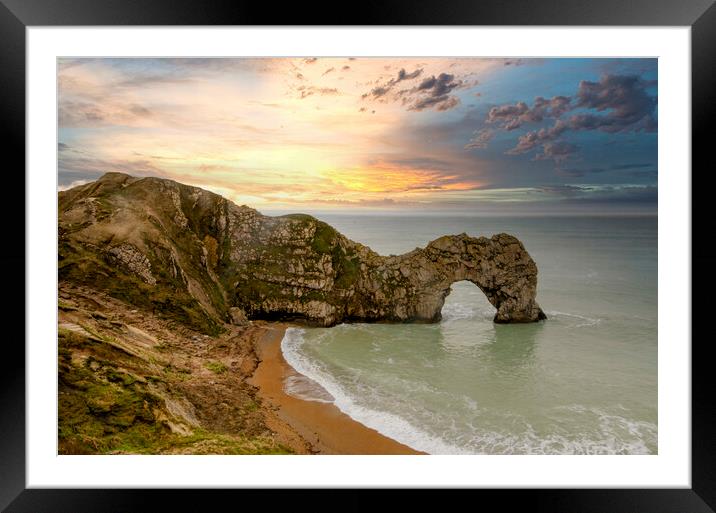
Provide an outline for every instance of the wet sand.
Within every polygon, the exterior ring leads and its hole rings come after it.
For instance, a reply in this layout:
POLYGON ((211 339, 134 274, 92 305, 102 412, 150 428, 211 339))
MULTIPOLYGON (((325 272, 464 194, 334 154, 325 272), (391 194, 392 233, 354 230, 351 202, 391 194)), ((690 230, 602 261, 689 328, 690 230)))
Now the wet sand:
POLYGON ((255 349, 260 362, 249 383, 259 387, 261 397, 275 407, 277 416, 292 428, 301 437, 310 444, 314 452, 321 454, 367 455, 408 454, 422 454, 355 421, 345 414, 332 404, 304 400, 287 395, 284 390, 284 381, 287 377, 298 373, 284 360, 280 346, 287 326, 281 324, 267 323, 264 332, 256 341, 255 349))

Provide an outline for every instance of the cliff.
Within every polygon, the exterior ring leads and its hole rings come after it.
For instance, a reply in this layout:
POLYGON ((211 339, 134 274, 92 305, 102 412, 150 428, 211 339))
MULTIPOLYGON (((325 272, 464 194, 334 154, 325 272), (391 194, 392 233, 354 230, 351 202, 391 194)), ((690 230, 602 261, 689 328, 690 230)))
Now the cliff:
POLYGON ((218 334, 225 322, 242 325, 247 319, 296 320, 327 327, 342 322, 435 322, 441 319, 441 310, 452 283, 466 279, 476 284, 496 308, 495 323, 535 322, 546 317, 536 302, 537 267, 518 238, 505 234, 475 238, 465 234, 444 236, 421 248, 400 256, 381 256, 362 244, 350 240, 325 223, 305 214, 269 217, 245 206, 239 206, 211 192, 159 178, 137 178, 118 173, 108 173, 97 181, 59 193, 59 279, 104 290, 107 294, 209 334, 218 334))

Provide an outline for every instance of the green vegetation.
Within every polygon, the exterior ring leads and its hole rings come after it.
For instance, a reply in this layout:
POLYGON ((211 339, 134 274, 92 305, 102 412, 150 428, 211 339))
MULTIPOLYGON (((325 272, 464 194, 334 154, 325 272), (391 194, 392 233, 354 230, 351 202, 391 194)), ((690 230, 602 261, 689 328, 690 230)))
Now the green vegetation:
POLYGON ((358 277, 360 264, 358 256, 354 251, 346 252, 337 244, 332 254, 332 264, 336 272, 335 284, 337 288, 350 288, 354 283, 358 277))
POLYGON ((320 221, 316 221, 316 229, 313 241, 312 242, 312 249, 319 253, 329 253, 335 244, 338 233, 335 229, 326 223, 320 221))
POLYGON ((216 374, 221 374, 226 373, 228 369, 225 364, 221 362, 213 361, 209 361, 204 364, 207 369, 216 374))
MULTIPOLYGON (((61 243, 59 249, 59 279, 87 285, 105 292, 111 296, 141 308, 149 310, 166 318, 179 322, 211 336, 217 336, 223 332, 223 328, 207 314, 200 304, 181 287, 160 281, 155 285, 150 285, 135 276, 126 274, 113 265, 101 259, 95 249, 85 248, 78 244, 72 245, 61 243)), ((218 292, 214 293, 213 288, 209 288, 213 296, 220 297, 218 292)))
POLYGON ((282 216, 278 216, 278 217, 285 218, 302 221, 317 221, 315 220, 317 219, 310 215, 306 214, 299 213, 296 213, 292 214, 287 214, 282 216))
POLYGON ((61 300, 58 300, 58 307, 60 310, 67 311, 75 311, 78 309, 77 308, 61 300))
MULTIPOLYGON (((199 428, 192 428, 188 434, 173 432, 167 420, 169 416, 163 399, 148 389, 148 382, 163 383, 148 376, 144 378, 132 370, 143 364, 136 358, 120 352, 113 347, 92 339, 102 334, 96 332, 90 337, 70 330, 60 329, 58 338, 59 360, 59 402, 58 406, 59 426, 58 438, 60 454, 163 454, 172 453, 195 454, 290 454, 290 450, 266 436, 249 436, 215 433, 199 428)), ((245 405, 245 411, 255 411, 259 406, 254 400, 245 405)), ((185 371, 168 366, 164 370, 173 376, 185 371)))

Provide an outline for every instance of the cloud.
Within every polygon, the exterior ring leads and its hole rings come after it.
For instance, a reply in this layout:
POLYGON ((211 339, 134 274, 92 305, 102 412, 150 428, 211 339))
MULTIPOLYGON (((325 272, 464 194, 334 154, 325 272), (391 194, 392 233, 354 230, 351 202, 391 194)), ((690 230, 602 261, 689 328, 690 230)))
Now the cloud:
MULTIPOLYGON (((454 74, 441 73, 437 77, 433 76, 425 79, 416 87, 409 92, 416 94, 407 110, 419 111, 430 108, 434 108, 440 111, 448 110, 459 104, 459 100, 455 97, 449 95, 453 90, 462 86, 463 82, 460 80, 455 80, 454 74)), ((406 100, 407 103, 412 100, 406 100)))
POLYGON ((649 203, 656 204, 658 197, 657 187, 652 185, 642 185, 624 184, 622 185, 548 185, 537 187, 533 190, 539 193, 553 195, 565 203, 580 204, 593 203, 597 204, 618 203, 649 203))
POLYGON ((569 177, 582 177, 591 174, 597 174, 614 171, 621 171, 619 172, 637 170, 627 174, 631 175, 629 176, 641 177, 652 175, 656 173, 655 169, 644 170, 644 168, 653 168, 655 164, 649 163, 627 163, 625 164, 617 164, 606 167, 576 168, 562 168, 557 170, 559 175, 569 177))
POLYGON ((453 96, 444 95, 440 96, 429 96, 416 100, 415 103, 410 106, 408 110, 416 111, 420 111, 431 108, 434 108, 439 111, 445 111, 455 107, 460 103, 458 98, 453 96))
POLYGON ((97 176, 112 171, 121 172, 137 176, 166 176, 165 172, 152 162, 152 160, 147 158, 131 159, 105 159, 99 158, 89 155, 67 155, 68 152, 62 152, 59 157, 58 162, 58 168, 61 174, 86 177, 93 176, 97 176))
MULTIPOLYGON (((535 160, 553 160, 559 164, 574 153, 568 143, 556 140, 570 131, 601 131, 609 133, 624 132, 655 131, 657 127, 655 115, 657 100, 648 94, 647 89, 656 83, 634 75, 621 75, 605 74, 596 82, 581 80, 574 96, 556 96, 549 99, 540 96, 535 99, 531 107, 524 102, 520 102, 492 107, 485 118, 485 122, 505 131, 513 131, 529 123, 540 123, 549 119, 555 120, 552 126, 530 131, 519 136, 516 146, 506 151, 508 155, 524 154, 542 145, 542 152, 536 156, 535 160), (570 111, 579 111, 566 118, 565 116, 570 111)), ((485 148, 488 139, 477 140, 473 138, 466 144, 465 149, 485 148)))
POLYGON ((574 130, 585 129, 595 129, 611 132, 617 132, 626 130, 635 131, 643 130, 650 131, 656 131, 657 124, 654 114, 657 103, 656 97, 649 96, 646 89, 656 84, 651 81, 646 81, 635 75, 603 75, 598 82, 581 81, 576 96, 576 107, 596 110, 600 112, 609 111, 606 115, 581 114, 570 117, 570 125, 574 130))
POLYGON ((68 184, 59 184, 57 190, 60 191, 64 191, 79 186, 84 185, 90 182, 92 180, 81 179, 79 180, 75 180, 68 184))
POLYGON ((374 99, 383 97, 391 91, 395 85, 401 82, 414 79, 422 75, 423 69, 419 68, 410 73, 406 72, 406 70, 401 68, 396 77, 389 80, 383 84, 375 87, 368 93, 362 94, 363 99, 372 97, 374 99))
POLYGON ((557 118, 570 109, 571 105, 571 98, 564 96, 556 96, 550 99, 546 99, 540 96, 535 99, 531 108, 524 102, 518 102, 513 105, 509 104, 491 108, 486 119, 488 123, 496 124, 508 131, 516 129, 526 123, 538 123, 547 118, 557 118))
POLYGON ((526 153, 540 145, 553 140, 562 135, 568 128, 566 124, 559 119, 551 128, 544 128, 534 131, 530 131, 519 137, 517 145, 506 152, 506 154, 515 155, 526 153))
POLYGON ((537 160, 553 160, 558 166, 560 165, 578 151, 579 146, 565 141, 558 141, 556 142, 548 142, 543 145, 542 152, 537 154, 534 159, 537 160))
POLYGON ((337 88, 333 88, 310 86, 301 86, 296 89, 299 93, 301 99, 304 99, 310 96, 315 95, 325 96, 330 95, 337 95, 341 94, 337 88))
POLYGON ((474 132, 473 136, 468 143, 463 147, 466 149, 483 149, 487 147, 487 143, 493 138, 494 134, 494 130, 489 128, 485 128, 474 132))
POLYGON ((89 101, 61 100, 58 109, 58 116, 59 124, 64 127, 81 127, 116 124, 121 125, 130 125, 152 116, 152 112, 144 106, 134 103, 124 104, 120 102, 112 102, 108 101, 102 105, 89 101))

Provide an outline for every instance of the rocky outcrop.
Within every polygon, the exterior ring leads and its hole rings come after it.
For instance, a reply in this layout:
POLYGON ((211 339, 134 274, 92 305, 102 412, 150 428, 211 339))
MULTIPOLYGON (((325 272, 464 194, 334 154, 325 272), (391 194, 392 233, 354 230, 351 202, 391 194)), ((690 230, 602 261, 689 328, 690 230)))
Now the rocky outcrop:
POLYGON ((111 172, 98 181, 59 193, 60 279, 73 280, 100 287, 125 300, 150 306, 209 332, 226 322, 241 324, 247 318, 299 320, 327 327, 342 322, 435 322, 441 319, 441 309, 453 283, 467 279, 479 287, 496 308, 495 323, 531 322, 546 318, 536 302, 537 267, 518 238, 505 234, 475 238, 465 234, 445 236, 407 254, 396 256, 381 256, 362 244, 349 240, 326 223, 302 214, 273 217, 265 216, 251 208, 236 205, 208 191, 156 178, 139 179, 111 172))

